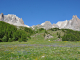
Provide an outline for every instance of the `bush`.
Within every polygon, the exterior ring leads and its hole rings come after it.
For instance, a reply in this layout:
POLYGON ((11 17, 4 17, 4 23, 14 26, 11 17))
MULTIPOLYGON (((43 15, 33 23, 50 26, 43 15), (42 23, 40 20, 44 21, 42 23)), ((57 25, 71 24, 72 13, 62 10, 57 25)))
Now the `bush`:
POLYGON ((7 37, 5 35, 2 39, 2 42, 7 42, 7 37))
POLYGON ((44 32, 43 36, 45 37, 46 35, 44 32))
POLYGON ((58 35, 58 38, 61 38, 60 32, 58 35))
POLYGON ((22 34, 21 37, 22 41, 27 42, 27 40, 28 40, 26 35, 24 34, 22 34))
POLYGON ((16 41, 16 38, 14 37, 13 36, 12 41, 16 41))
POLYGON ((22 42, 22 39, 20 38, 17 40, 20 42, 22 42))
POLYGON ((64 30, 66 30, 65 34, 62 38, 62 41, 80 41, 80 31, 75 31, 67 29, 64 30))
POLYGON ((57 34, 58 36, 58 31, 57 34))
POLYGON ((54 31, 61 30, 58 28, 52 28, 49 30, 54 31))
POLYGON ((8 42, 12 42, 13 41, 10 37, 8 41, 8 42))
POLYGON ((39 31, 46 30, 44 28, 40 28, 39 31))

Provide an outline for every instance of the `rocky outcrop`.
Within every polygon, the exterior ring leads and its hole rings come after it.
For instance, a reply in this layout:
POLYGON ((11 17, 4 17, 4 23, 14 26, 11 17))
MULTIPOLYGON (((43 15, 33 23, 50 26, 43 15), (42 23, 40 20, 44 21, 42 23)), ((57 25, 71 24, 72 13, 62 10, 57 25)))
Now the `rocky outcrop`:
POLYGON ((45 37, 45 39, 49 39, 54 37, 49 34, 46 34, 45 37))
POLYGON ((20 23, 24 25, 24 21, 21 19, 23 18, 19 19, 20 23))
POLYGON ((0 21, 4 21, 4 16, 2 12, 0 15, 0 21))
POLYGON ((4 16, 2 12, 0 15, 0 21, 3 21, 8 23, 11 24, 18 26, 19 26, 30 27, 26 25, 25 25, 22 19, 23 18, 16 17, 18 16, 11 14, 5 15, 4 16))
POLYGON ((56 41, 62 41, 62 38, 57 38, 59 39, 53 40, 56 41))

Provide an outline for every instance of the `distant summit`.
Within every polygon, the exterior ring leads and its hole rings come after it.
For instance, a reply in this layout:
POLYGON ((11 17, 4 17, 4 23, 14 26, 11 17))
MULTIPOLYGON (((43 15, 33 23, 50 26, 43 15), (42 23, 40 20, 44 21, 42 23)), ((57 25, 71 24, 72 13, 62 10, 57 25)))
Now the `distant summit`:
MULTIPOLYGON (((51 21, 45 21, 45 22, 38 26, 36 24, 36 27, 41 28, 43 28, 47 30, 51 28, 55 28, 64 29, 70 29, 80 31, 80 19, 76 16, 78 15, 73 15, 72 19, 70 20, 60 21, 55 24, 52 25, 50 22, 51 21)), ((35 26, 34 25, 34 27, 35 27, 35 26)))
POLYGON ((48 29, 52 28, 52 25, 50 21, 45 21, 45 22, 40 25, 42 25, 44 29, 48 30, 48 29))
MULTIPOLYGON (((43 23, 39 25, 35 25, 31 26, 32 29, 36 29, 43 28, 47 30, 53 28, 66 29, 70 29, 80 31, 80 19, 76 16, 78 15, 73 15, 72 19, 70 20, 60 21, 55 24, 51 24, 51 22, 50 21, 46 21, 43 23)), ((27 25, 25 25, 23 19, 18 17, 15 15, 11 14, 5 15, 2 13, 0 15, 0 21, 3 21, 14 25, 19 26, 30 27, 27 25)))
POLYGON ((0 15, 0 21, 3 21, 17 26, 21 26, 30 27, 26 25, 25 25, 23 20, 21 19, 23 18, 20 18, 15 15, 10 14, 6 15, 5 16, 2 12, 0 15))
POLYGON ((73 15, 72 19, 68 21, 68 20, 62 22, 58 22, 57 24, 61 30, 61 28, 73 29, 71 30, 76 30, 80 31, 80 19, 76 16, 78 15, 73 15))

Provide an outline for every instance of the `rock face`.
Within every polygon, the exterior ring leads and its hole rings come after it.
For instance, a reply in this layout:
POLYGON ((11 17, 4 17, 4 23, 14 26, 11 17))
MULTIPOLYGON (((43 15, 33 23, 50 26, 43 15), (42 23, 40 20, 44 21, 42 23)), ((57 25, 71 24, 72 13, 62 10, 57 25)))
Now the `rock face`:
POLYGON ((6 15, 2 15, 4 14, 2 12, 0 15, 0 21, 3 21, 14 25, 19 26, 30 27, 26 25, 25 25, 22 19, 21 17, 21 19, 15 15, 10 14, 6 15))
MULTIPOLYGON (((40 25, 36 25, 36 27, 41 28, 43 28, 47 30, 52 28, 56 28, 63 29, 61 28, 66 29, 70 29, 80 31, 80 19, 76 16, 78 15, 73 15, 72 19, 71 20, 61 21, 57 22, 57 23, 52 25, 50 22, 51 21, 46 21, 40 25)), ((35 27, 34 25, 33 28, 35 27)))
POLYGON ((68 21, 66 20, 67 21, 62 21, 61 23, 61 21, 56 24, 57 25, 58 25, 60 29, 65 27, 66 26, 68 21))
POLYGON ((47 29, 53 28, 53 27, 50 21, 45 21, 45 22, 40 25, 42 25, 44 29, 49 30, 47 29))
POLYGON ((60 27, 56 24, 53 24, 52 28, 58 28, 60 27))
POLYGON ((67 20, 62 22, 58 22, 57 24, 61 30, 61 28, 62 28, 73 29, 71 30, 76 30, 80 31, 80 20, 77 16, 76 14, 75 16, 73 15, 72 19, 68 21, 67 20))
POLYGON ((33 25, 32 27, 33 29, 37 28, 40 29, 38 28, 43 28, 47 30, 53 27, 53 26, 50 21, 45 21, 45 22, 40 25, 41 24, 37 25, 33 25))
POLYGON ((4 16, 2 12, 0 15, 0 21, 4 21, 4 16))
POLYGON ((52 25, 50 21, 47 21, 41 24, 44 28, 44 29, 48 30, 48 29, 52 28, 52 25))
POLYGON ((71 20, 61 21, 57 22, 57 24, 53 24, 53 25, 49 22, 51 21, 45 21, 47 22, 40 24, 45 27, 43 28, 47 30, 51 28, 56 28, 63 29, 61 28, 66 29, 70 29, 80 31, 80 19, 76 16, 78 15, 73 15, 72 19, 71 20))

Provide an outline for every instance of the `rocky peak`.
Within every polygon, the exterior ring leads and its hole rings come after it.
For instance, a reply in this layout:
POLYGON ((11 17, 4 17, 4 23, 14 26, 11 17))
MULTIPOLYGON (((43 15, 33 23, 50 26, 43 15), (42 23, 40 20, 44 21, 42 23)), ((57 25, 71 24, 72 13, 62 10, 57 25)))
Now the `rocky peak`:
POLYGON ((72 21, 73 20, 78 20, 79 18, 78 19, 77 15, 73 15, 72 21))
POLYGON ((72 22, 77 23, 75 22, 79 23, 80 21, 80 20, 77 16, 77 15, 74 16, 73 14, 72 22))
POLYGON ((73 15, 73 18, 78 18, 77 15, 73 15))
POLYGON ((19 26, 30 27, 26 25, 25 25, 22 19, 23 18, 20 18, 13 14, 3 15, 3 13, 1 13, 0 16, 0 21, 3 21, 8 23, 11 24, 18 26, 19 26))
POLYGON ((52 25, 50 21, 45 21, 45 22, 40 25, 52 25))
POLYGON ((4 19, 4 14, 2 12, 0 15, 0 21, 3 21, 4 19))
POLYGON ((50 23, 51 25, 51 22, 49 21, 45 21, 45 23, 50 23))
POLYGON ((18 20, 21 22, 19 23, 24 24, 24 22, 22 18, 18 20))
POLYGON ((44 28, 44 29, 48 30, 48 29, 52 28, 52 25, 50 21, 45 21, 45 22, 41 24, 44 28))
POLYGON ((50 21, 45 21, 45 24, 52 25, 50 21))
POLYGON ((4 17, 4 15, 5 14, 1 13, 1 16, 4 17))

